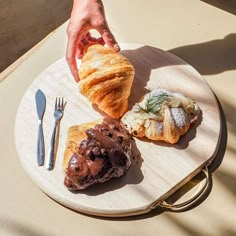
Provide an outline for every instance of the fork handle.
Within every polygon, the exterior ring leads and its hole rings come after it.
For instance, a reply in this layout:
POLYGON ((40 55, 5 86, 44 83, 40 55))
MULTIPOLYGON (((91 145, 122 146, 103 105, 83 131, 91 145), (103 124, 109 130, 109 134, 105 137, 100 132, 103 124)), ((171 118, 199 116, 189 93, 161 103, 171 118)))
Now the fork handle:
POLYGON ((55 123, 52 135, 49 149, 47 162, 46 165, 47 170, 52 170, 54 166, 54 158, 55 152, 54 154, 55 146, 55 141, 57 126, 57 122, 55 122, 55 123))
POLYGON ((42 166, 44 163, 44 157, 45 153, 44 140, 43 134, 42 123, 40 119, 39 122, 38 129, 37 146, 37 162, 39 166, 42 166))

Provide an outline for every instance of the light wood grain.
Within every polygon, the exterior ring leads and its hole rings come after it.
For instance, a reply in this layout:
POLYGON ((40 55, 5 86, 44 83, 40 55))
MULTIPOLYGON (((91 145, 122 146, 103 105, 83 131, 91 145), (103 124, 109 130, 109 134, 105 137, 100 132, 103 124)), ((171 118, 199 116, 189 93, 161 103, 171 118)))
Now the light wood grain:
POLYGON ((215 97, 208 85, 196 70, 176 56, 156 48, 134 44, 121 44, 123 54, 128 57, 133 64, 136 72, 129 103, 130 107, 144 95, 147 90, 161 87, 182 93, 196 100, 202 111, 202 117, 176 145, 172 145, 135 139, 134 155, 135 159, 131 168, 125 176, 119 179, 114 179, 106 183, 92 187, 88 190, 77 193, 72 193, 63 186, 63 178, 62 162, 68 128, 73 125, 95 120, 101 117, 100 113, 94 110, 89 101, 79 93, 78 86, 71 77, 68 67, 64 58, 60 59, 42 72, 33 82, 23 97, 18 109, 15 126, 15 140, 17 149, 22 165, 28 174, 43 191, 58 202, 74 210, 96 215, 117 216, 141 214, 150 210, 150 206, 155 202, 161 202, 197 174, 202 168, 211 162, 218 144, 220 133, 220 115, 215 97), (55 169, 50 172, 45 167, 38 167, 36 160, 37 120, 36 108, 34 99, 35 93, 39 88, 46 94, 47 104, 43 124, 46 148, 46 154, 48 149, 54 120, 53 115, 55 96, 63 96, 67 102, 64 116, 61 122, 58 148, 55 169))

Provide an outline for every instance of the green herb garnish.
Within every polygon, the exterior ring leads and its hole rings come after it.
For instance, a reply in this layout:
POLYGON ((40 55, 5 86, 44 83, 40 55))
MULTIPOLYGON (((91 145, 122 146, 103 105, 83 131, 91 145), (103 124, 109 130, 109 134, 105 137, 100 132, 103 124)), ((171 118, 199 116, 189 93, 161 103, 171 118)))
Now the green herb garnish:
POLYGON ((136 104, 137 108, 136 106, 137 111, 136 109, 137 113, 138 112, 142 110, 143 111, 148 112, 146 113, 152 112, 150 113, 158 114, 160 112, 161 108, 161 104, 169 97, 171 97, 168 94, 163 92, 157 95, 149 95, 146 102, 145 108, 142 107, 138 104, 136 104))

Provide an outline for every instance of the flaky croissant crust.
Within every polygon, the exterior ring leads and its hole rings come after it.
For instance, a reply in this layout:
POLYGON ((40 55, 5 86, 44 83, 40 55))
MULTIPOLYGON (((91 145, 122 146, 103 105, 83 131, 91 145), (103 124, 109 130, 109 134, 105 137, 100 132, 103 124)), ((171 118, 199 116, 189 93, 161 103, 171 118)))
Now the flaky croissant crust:
POLYGON ((120 54, 114 51, 110 48, 105 47, 101 45, 91 45, 87 50, 87 51, 83 57, 79 71, 80 83, 80 92, 90 100, 93 104, 97 104, 98 108, 107 114, 111 117, 117 119, 121 117, 128 109, 128 98, 130 94, 133 81, 134 77, 134 68, 127 58, 120 54))
POLYGON ((179 138, 183 135, 189 130, 191 123, 196 121, 200 113, 200 109, 196 102, 180 93, 176 93, 168 91, 164 89, 157 89, 150 93, 145 95, 144 99, 139 103, 134 106, 131 111, 129 111, 122 117, 121 121, 126 127, 131 134, 137 137, 146 137, 151 140, 160 141, 164 141, 173 144, 178 142, 179 138), (165 94, 169 97, 169 101, 164 104, 159 112, 155 114, 141 110, 137 112, 136 108, 140 106, 144 106, 144 100, 148 98, 150 96, 160 95, 161 94, 165 94))
POLYGON ((90 128, 95 127, 95 125, 102 123, 102 119, 100 119, 95 121, 86 123, 81 125, 77 125, 71 126, 68 130, 68 135, 66 144, 66 148, 64 152, 63 165, 63 170, 65 174, 65 171, 68 166, 69 161, 71 157, 74 153, 78 153, 78 148, 81 141, 87 138, 85 131, 90 128))

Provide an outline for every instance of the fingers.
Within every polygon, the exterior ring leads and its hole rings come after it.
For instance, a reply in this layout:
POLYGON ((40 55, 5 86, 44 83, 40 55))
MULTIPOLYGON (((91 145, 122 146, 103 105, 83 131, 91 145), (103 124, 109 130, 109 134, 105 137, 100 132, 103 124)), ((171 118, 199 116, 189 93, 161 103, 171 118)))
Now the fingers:
POLYGON ((66 54, 66 59, 69 66, 71 72, 76 82, 79 82, 80 78, 79 77, 77 65, 76 60, 76 56, 80 59, 82 58, 86 47, 87 47, 92 44, 97 43, 101 44, 102 45, 106 44, 117 52, 121 50, 118 44, 110 30, 107 24, 105 22, 105 27, 104 24, 97 29, 101 35, 101 37, 100 38, 96 38, 92 37, 88 30, 90 29, 86 29, 81 27, 77 27, 76 31, 71 30, 69 26, 67 32, 68 36, 68 40, 66 54))
POLYGON ((95 44, 99 44, 104 45, 105 43, 102 37, 96 38, 91 36, 90 32, 87 32, 85 35, 84 33, 82 39, 78 42, 77 55, 77 56, 80 60, 82 58, 84 53, 86 52, 86 48, 87 48, 91 45, 95 44))
POLYGON ((102 45, 106 44, 105 43, 102 37, 96 38, 91 36, 90 32, 89 31, 86 35, 86 37, 90 44, 97 43, 101 44, 102 45))
MULTIPOLYGON (((75 33, 69 30, 68 28, 68 40, 66 54, 66 59, 69 66, 71 72, 76 82, 79 82, 80 79, 79 78, 77 65, 76 61, 76 57, 77 51, 81 52, 80 48, 79 50, 78 47, 78 43, 81 37, 79 33, 75 33)), ((80 32, 79 30, 76 32, 80 32)))
POLYGON ((81 43, 77 43, 77 51, 76 55, 77 53, 77 58, 81 59, 83 56, 83 50, 84 52, 83 45, 81 43))
POLYGON ((84 34, 85 36, 84 35, 78 43, 78 47, 77 56, 80 60, 82 58, 85 51, 86 45, 90 44, 89 43, 89 42, 86 37, 86 34, 84 34))
POLYGON ((109 25, 105 25, 105 27, 98 29, 104 41, 109 47, 113 48, 116 52, 120 51, 120 48, 114 36, 111 32, 108 26, 109 25))

